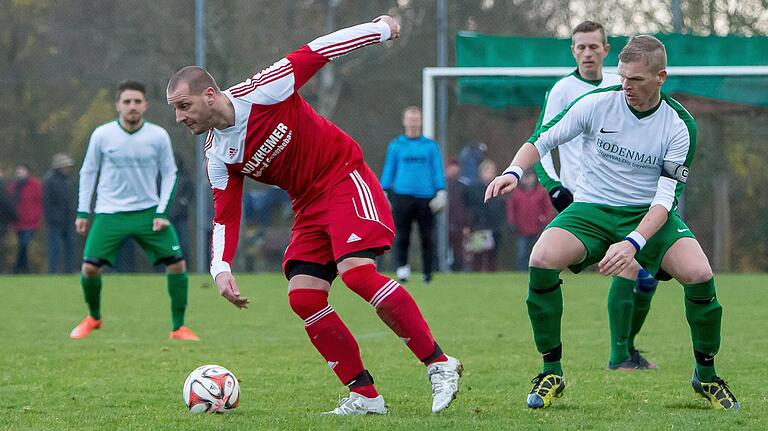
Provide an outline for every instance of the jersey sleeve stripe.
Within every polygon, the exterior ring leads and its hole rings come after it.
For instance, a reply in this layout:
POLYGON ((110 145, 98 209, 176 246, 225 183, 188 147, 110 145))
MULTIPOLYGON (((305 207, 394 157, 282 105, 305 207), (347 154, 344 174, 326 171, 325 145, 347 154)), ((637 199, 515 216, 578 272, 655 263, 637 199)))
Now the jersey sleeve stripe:
POLYGON ((343 56, 357 49, 370 45, 374 44, 379 42, 376 40, 372 40, 374 41, 370 41, 363 43, 358 44, 344 51, 332 52, 334 53, 329 53, 327 58, 328 58, 332 60, 339 57, 343 56))
POLYGON ((287 67, 289 68, 282 69, 279 74, 273 74, 269 77, 261 78, 255 81, 252 81, 248 87, 243 88, 236 91, 231 91, 232 96, 237 97, 241 97, 246 95, 254 91, 258 86, 262 86, 285 77, 293 73, 293 67, 287 67))
POLYGON ((345 47, 343 46, 355 45, 362 41, 366 41, 370 39, 379 40, 381 36, 378 34, 368 34, 351 39, 327 45, 313 50, 317 53, 325 55, 326 52, 330 51, 334 51, 338 49, 345 47))
POLYGON ((276 65, 274 65, 269 68, 258 73, 254 75, 243 83, 233 86, 230 90, 231 92, 238 91, 243 88, 250 87, 252 84, 257 83, 274 75, 280 73, 286 68, 291 68, 292 64, 286 61, 286 62, 273 70, 269 70, 276 65))
POLYGON ((316 52, 330 59, 344 55, 356 49, 379 42, 379 35, 371 35, 359 38, 347 42, 326 47, 317 51, 316 52))

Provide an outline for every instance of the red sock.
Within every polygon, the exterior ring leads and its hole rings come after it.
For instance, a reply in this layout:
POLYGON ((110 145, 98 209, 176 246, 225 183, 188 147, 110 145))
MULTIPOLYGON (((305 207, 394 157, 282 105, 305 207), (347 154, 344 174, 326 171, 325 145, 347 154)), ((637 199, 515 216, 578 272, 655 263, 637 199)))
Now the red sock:
POLYGON ((418 359, 427 365, 436 362, 448 360, 433 339, 431 332, 416 303, 407 291, 395 281, 377 272, 374 264, 359 266, 346 271, 342 276, 342 280, 349 288, 374 306, 380 318, 403 340, 418 359))
MULTIPOLYGON (((353 381, 363 373, 367 374, 362 362, 357 342, 350 331, 327 301, 328 293, 322 290, 312 289, 292 289, 289 293, 289 302, 291 307, 297 315, 305 321, 305 329, 312 343, 327 362, 329 366, 338 377, 344 385, 356 385, 353 381)), ((371 384, 360 386, 365 393, 359 392, 368 397, 376 397, 378 394, 372 384, 372 379, 371 384)), ((352 389, 357 392, 357 388, 352 389)))

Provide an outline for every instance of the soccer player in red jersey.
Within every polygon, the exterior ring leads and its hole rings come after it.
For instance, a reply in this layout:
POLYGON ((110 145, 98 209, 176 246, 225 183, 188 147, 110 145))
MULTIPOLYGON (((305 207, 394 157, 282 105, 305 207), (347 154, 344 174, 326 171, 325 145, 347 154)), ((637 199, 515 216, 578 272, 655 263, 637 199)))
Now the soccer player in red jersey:
POLYGON ((199 67, 189 66, 178 71, 168 82, 167 101, 174 108, 177 122, 183 123, 195 134, 207 133, 206 150, 208 176, 212 187, 215 209, 211 271, 221 295, 239 308, 247 307, 249 300, 241 295, 231 269, 239 236, 243 180, 247 177, 286 189, 291 198, 295 221, 282 265, 288 282, 289 305, 303 321, 310 340, 350 393, 330 414, 344 415, 388 412, 374 385, 373 378, 363 365, 356 340, 327 300, 331 284, 338 273, 349 288, 372 305, 380 317, 427 367, 433 393, 432 412, 438 412, 446 408, 456 396, 462 366, 459 361, 444 354, 436 342, 416 303, 402 286, 377 271, 374 258, 391 247, 394 236, 394 227, 390 209, 377 179, 364 160, 359 144, 335 125, 318 114, 297 92, 312 76, 331 60, 365 46, 399 37, 399 24, 390 16, 381 16, 372 22, 337 31, 308 43, 244 82, 222 91, 208 72, 199 67))

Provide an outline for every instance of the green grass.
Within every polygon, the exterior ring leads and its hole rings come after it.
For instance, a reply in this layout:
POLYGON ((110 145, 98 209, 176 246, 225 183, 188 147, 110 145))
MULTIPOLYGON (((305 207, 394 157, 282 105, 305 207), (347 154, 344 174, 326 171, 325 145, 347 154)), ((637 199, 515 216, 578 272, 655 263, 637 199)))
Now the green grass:
POLYGON ((695 397, 689 384, 693 365, 689 334, 682 307, 682 290, 675 282, 660 285, 646 326, 637 343, 661 368, 651 372, 623 373, 606 371, 608 330, 605 306, 608 280, 593 274, 575 276, 565 273, 564 364, 570 387, 551 409, 530 412, 523 402, 541 362, 533 344, 525 304, 527 277, 521 274, 490 275, 441 275, 428 288, 416 281, 409 286, 444 350, 464 361, 466 370, 458 400, 441 415, 430 414, 430 388, 423 368, 362 300, 336 282, 331 302, 359 340, 364 360, 391 410, 386 417, 334 418, 317 414, 332 408, 345 391, 308 341, 302 325, 287 304, 284 279, 277 275, 241 276, 238 284, 252 302, 249 310, 237 310, 219 297, 206 276, 191 277, 188 323, 203 339, 197 343, 167 341, 170 319, 163 275, 105 276, 103 298, 104 327, 85 340, 70 340, 67 333, 86 313, 77 277, 0 277, 2 340, 0 363, 0 428, 13 430, 156 429, 371 429, 419 430, 430 429, 768 429, 766 378, 768 275, 725 275, 718 277, 719 297, 725 308, 722 349, 717 361, 719 373, 730 382, 743 407, 738 413, 711 411, 704 400, 695 397), (190 415, 183 405, 180 388, 188 372, 205 363, 217 363, 233 370, 241 381, 242 397, 238 409, 230 415, 190 415))

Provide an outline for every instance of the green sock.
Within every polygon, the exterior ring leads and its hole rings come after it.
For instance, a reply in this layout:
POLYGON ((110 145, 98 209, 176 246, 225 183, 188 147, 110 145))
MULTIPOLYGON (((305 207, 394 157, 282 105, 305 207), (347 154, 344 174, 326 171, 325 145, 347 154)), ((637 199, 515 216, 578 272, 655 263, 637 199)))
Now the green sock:
POLYGON ((716 376, 715 367, 713 366, 704 366, 696 363, 697 376, 698 375, 700 381, 708 383, 711 382, 713 377, 716 376))
MULTIPOLYGON (((538 351, 543 354, 547 353, 561 345, 561 320, 563 309, 562 292, 560 288, 559 270, 530 267, 529 271, 530 275, 528 297, 526 302, 533 331, 534 338, 538 351)), ((545 367, 555 367, 551 370, 562 376, 562 368, 558 357, 557 361, 545 362, 545 367)))
POLYGON ((639 332, 643 325, 649 312, 652 298, 655 292, 642 292, 635 289, 634 294, 634 304, 628 341, 628 346, 629 350, 635 349, 635 337, 639 332))
MULTIPOLYGON (((684 284, 686 317, 690 327, 694 352, 701 352, 702 356, 714 357, 719 350, 722 313, 722 307, 717 299, 714 278, 705 282, 693 284, 684 284)), ((697 371, 702 381, 710 381, 715 374, 715 367, 697 364, 697 371)))
POLYGON ((552 362, 544 362, 543 369, 544 372, 550 371, 560 376, 563 376, 563 371, 561 363, 561 361, 556 361, 552 362))
POLYGON ((172 327, 174 331, 184 325, 184 319, 188 298, 188 274, 185 272, 181 273, 167 273, 167 288, 171 301, 172 327))
POLYGON ((89 278, 81 274, 81 284, 84 295, 84 297, 89 309, 89 315, 99 321, 101 317, 100 312, 100 294, 102 286, 102 280, 100 275, 93 278, 89 278))
POLYGON ((611 285, 608 296, 608 312, 611 343, 611 352, 609 362, 615 365, 629 358, 629 350, 628 341, 632 319, 634 304, 634 291, 636 284, 636 280, 632 280, 625 278, 614 276, 611 285))

